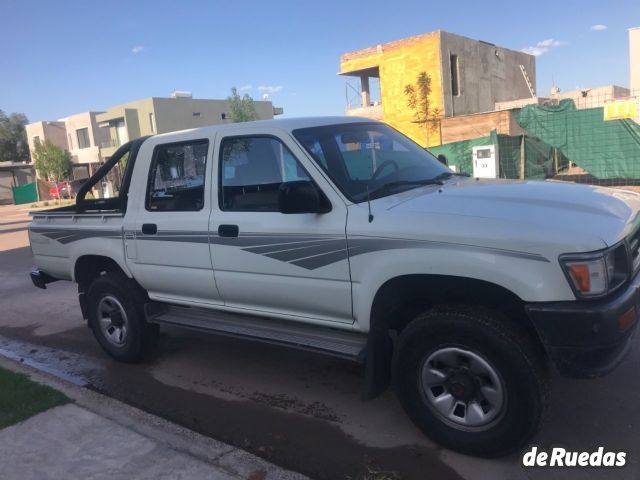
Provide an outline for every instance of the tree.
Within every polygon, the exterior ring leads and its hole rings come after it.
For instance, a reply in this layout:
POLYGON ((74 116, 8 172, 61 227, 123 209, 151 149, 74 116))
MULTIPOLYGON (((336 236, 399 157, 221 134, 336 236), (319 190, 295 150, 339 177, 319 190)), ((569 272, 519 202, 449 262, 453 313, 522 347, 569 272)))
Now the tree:
POLYGON ((13 113, 8 116, 0 109, 0 162, 5 161, 28 161, 30 157, 25 126, 28 122, 27 118, 24 114, 18 113, 13 113))
POLYGON ((43 142, 39 142, 35 144, 34 159, 35 167, 40 176, 57 183, 62 180, 67 179, 71 171, 71 157, 68 151, 54 145, 50 141, 46 140, 43 142))
POLYGON ((238 93, 236 87, 232 87, 231 94, 227 99, 229 107, 229 112, 232 122, 236 123, 256 120, 259 118, 252 97, 247 94, 241 97, 238 93))
POLYGON ((429 132, 439 125, 439 120, 441 116, 441 110, 438 108, 433 108, 431 104, 431 95, 432 91, 431 82, 431 77, 424 71, 418 75, 415 85, 409 84, 405 85, 404 93, 407 98, 407 104, 410 109, 414 111, 415 123, 423 124, 425 129, 427 147, 429 144, 429 132))

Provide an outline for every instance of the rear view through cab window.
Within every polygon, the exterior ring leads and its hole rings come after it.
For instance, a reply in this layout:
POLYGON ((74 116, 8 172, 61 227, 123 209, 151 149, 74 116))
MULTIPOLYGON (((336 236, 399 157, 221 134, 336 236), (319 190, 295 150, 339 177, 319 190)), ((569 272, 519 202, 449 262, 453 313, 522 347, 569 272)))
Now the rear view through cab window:
POLYGON ((155 148, 154 155, 150 171, 149 187, 147 197, 147 210, 154 211, 196 211, 202 209, 204 204, 204 178, 208 147, 208 140, 198 140, 174 144, 160 145, 155 148))

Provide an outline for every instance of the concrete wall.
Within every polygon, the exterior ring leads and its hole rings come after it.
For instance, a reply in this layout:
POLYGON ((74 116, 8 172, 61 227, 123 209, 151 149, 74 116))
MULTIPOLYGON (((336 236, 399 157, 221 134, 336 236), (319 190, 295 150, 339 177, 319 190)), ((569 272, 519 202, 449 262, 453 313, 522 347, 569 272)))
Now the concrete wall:
POLYGON ((443 144, 487 136, 495 129, 497 133, 514 136, 521 135, 525 132, 517 123, 514 116, 514 110, 505 110, 503 111, 491 112, 460 116, 443 118, 441 121, 441 131, 443 144))
MULTIPOLYGON (((222 120, 222 113, 228 113, 228 105, 226 100, 180 98, 163 98, 153 97, 115 106, 97 115, 97 122, 101 124, 110 123, 108 139, 117 139, 116 130, 114 123, 117 119, 124 119, 129 140, 144 136, 230 122, 227 120, 222 120)), ((255 101, 255 106, 260 119, 273 119, 274 111, 272 103, 268 101, 255 101)), ((110 157, 119 145, 115 145, 101 149, 102 157, 110 157)))
POLYGON ((495 103, 532 97, 519 66, 523 64, 535 91, 536 83, 535 57, 531 55, 442 31, 440 33, 441 43, 443 98, 445 116, 452 116, 494 111, 495 103), (452 95, 450 54, 458 57, 459 96, 452 95))
POLYGON ((39 137, 41 142, 48 140, 53 144, 63 149, 68 150, 68 145, 66 128, 64 122, 60 121, 52 121, 50 122, 43 121, 39 122, 36 122, 26 125, 26 131, 28 140, 29 149, 33 159, 33 153, 35 150, 34 137, 39 137))
POLYGON ((404 90, 407 84, 414 84, 420 72, 427 72, 431 78, 431 108, 443 110, 442 95, 441 61, 439 44, 440 40, 439 32, 432 32, 348 53, 341 56, 340 73, 356 72, 375 67, 379 69, 383 121, 404 133, 423 146, 440 144, 437 128, 431 128, 428 133, 423 124, 414 123, 415 119, 414 112, 408 108, 404 90))
POLYGON ((109 130, 98 126, 96 119, 98 112, 84 112, 84 113, 73 115, 66 118, 65 123, 67 133, 69 148, 72 158, 73 163, 85 164, 86 163, 98 163, 102 161, 100 153, 100 145, 109 139, 109 130), (77 130, 87 128, 89 138, 90 146, 87 148, 80 149, 78 143, 77 130))
MULTIPOLYGON (((229 119, 223 120, 222 115, 229 113, 227 101, 223 100, 178 98, 152 98, 155 112, 155 119, 157 127, 157 133, 163 133, 224 123, 228 123, 229 119)), ((272 119, 274 111, 272 103, 268 101, 254 101, 255 106, 259 119, 272 119)), ((149 122, 148 115, 141 114, 141 121, 149 122)))
POLYGON ((96 120, 97 112, 86 112, 72 115, 60 121, 42 122, 36 122, 26 126, 30 151, 33 155, 35 149, 34 136, 40 137, 41 141, 49 140, 53 144, 70 152, 73 163, 77 164, 98 163, 102 161, 99 145, 109 139, 109 129, 100 128, 96 120), (90 144, 90 148, 78 149, 77 130, 87 127, 90 144))
POLYGON ((629 29, 629 43, 630 65, 630 88, 633 95, 640 96, 640 27, 629 29))
MULTIPOLYGON (((431 108, 440 110, 444 117, 494 111, 495 102, 508 101, 530 97, 530 92, 519 66, 524 65, 535 90, 535 57, 522 53, 442 31, 438 31, 343 54, 340 59, 340 73, 352 76, 369 76, 377 70, 380 80, 382 115, 384 121, 406 134, 422 145, 437 145, 440 141, 437 125, 427 131, 424 125, 415 122, 415 112, 408 107, 404 89, 409 84, 415 85, 418 75, 424 71, 431 77, 431 108), (458 56, 458 95, 452 95, 450 54, 458 56)), ((370 106, 361 110, 365 116, 372 117, 370 106)))

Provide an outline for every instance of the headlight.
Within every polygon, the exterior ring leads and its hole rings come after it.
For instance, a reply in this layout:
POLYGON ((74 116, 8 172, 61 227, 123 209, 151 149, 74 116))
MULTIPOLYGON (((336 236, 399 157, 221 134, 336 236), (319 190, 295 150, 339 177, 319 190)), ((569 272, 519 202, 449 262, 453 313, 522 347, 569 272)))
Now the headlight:
POLYGON ((629 261, 625 244, 620 244, 612 248, 601 252, 589 254, 568 254, 560 256, 560 262, 576 294, 582 297, 591 297, 602 296, 615 289, 627 280, 629 273, 629 261))

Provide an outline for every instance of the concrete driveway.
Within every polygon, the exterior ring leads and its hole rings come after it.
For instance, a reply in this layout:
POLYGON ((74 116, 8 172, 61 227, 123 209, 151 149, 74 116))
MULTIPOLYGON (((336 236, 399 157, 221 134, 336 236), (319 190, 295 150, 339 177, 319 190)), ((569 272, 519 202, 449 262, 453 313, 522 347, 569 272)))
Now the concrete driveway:
POLYGON ((144 365, 123 365, 104 356, 81 317, 77 301, 76 286, 66 282, 53 283, 44 291, 33 288, 27 275, 32 265, 26 230, 29 208, 0 207, 0 354, 21 358, 25 361, 217 439, 241 447, 275 463, 317 479, 368 478, 442 479, 457 478, 559 479, 640 478, 640 408, 640 378, 638 374, 640 348, 635 348, 629 358, 614 372, 601 380, 581 381, 553 378, 549 410, 539 435, 532 442, 544 447, 561 446, 570 450, 594 451, 598 448, 627 451, 627 465, 620 469, 524 469, 518 455, 496 460, 475 459, 444 450, 431 443, 407 420, 392 391, 371 402, 362 403, 359 399, 363 371, 351 363, 306 352, 165 328, 156 357, 144 365), (374 477, 380 470, 387 474, 374 477))

